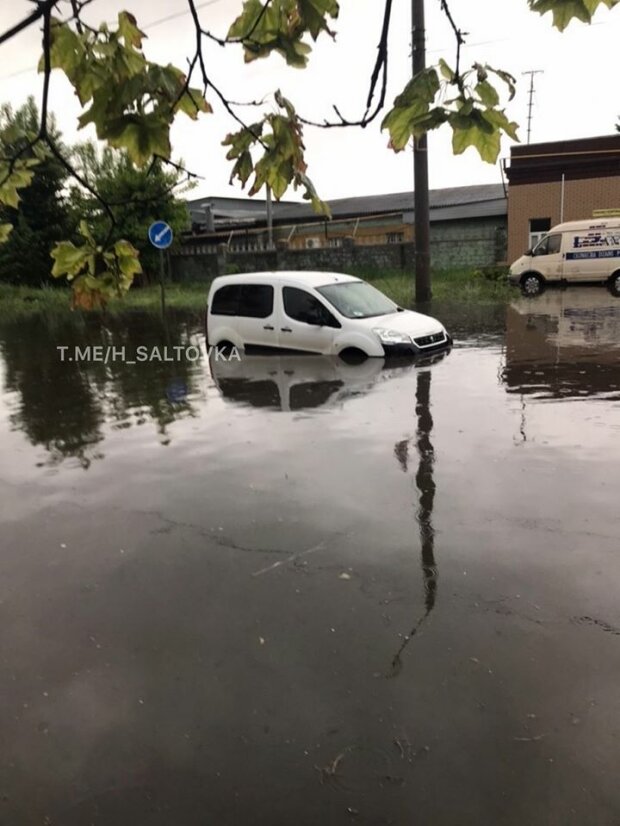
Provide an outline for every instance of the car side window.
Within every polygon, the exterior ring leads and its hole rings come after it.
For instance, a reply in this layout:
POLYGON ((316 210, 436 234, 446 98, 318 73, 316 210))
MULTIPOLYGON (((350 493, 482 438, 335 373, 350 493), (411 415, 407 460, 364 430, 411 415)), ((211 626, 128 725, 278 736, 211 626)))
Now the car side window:
POLYGON ((212 301, 211 314, 216 315, 236 316, 238 312, 240 289, 240 285, 228 285, 220 288, 215 294, 212 301))
POLYGON ((273 313, 274 289, 272 285, 240 285, 236 284, 221 287, 215 294, 212 301, 211 314, 218 315, 237 316, 255 318, 266 318, 273 313))
POLYGON ((339 323, 329 310, 313 295, 302 289, 290 287, 283 287, 283 296, 284 311, 289 318, 304 323, 333 327, 341 327, 339 323))
POLYGON ((273 313, 274 295, 274 288, 270 285, 242 285, 240 294, 238 315, 243 317, 260 318, 267 318, 273 313))
POLYGON ((535 253, 538 256, 554 254, 559 253, 561 249, 562 235, 560 234, 556 234, 552 235, 548 235, 536 248, 535 253))

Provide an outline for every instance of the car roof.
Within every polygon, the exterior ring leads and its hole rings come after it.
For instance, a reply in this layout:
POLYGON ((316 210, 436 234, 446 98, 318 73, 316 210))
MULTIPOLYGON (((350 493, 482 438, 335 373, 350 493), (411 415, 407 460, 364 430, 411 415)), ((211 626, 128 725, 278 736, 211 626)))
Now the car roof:
POLYGON ((211 287, 218 287, 229 284, 244 283, 258 284, 264 282, 275 284, 295 284, 314 288, 339 283, 360 281, 360 279, 346 274, 329 272, 307 271, 273 271, 269 272, 245 273, 215 277, 211 287))

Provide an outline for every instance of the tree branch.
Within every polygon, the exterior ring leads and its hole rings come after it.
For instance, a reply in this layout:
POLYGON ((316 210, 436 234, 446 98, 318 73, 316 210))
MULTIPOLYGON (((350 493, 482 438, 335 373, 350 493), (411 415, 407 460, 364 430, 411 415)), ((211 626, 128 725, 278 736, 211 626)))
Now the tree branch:
POLYGON ((0 35, 0 45, 5 42, 11 39, 25 29, 29 27, 47 13, 51 13, 51 11, 61 0, 41 0, 37 4, 33 12, 17 24, 0 35))
POLYGON ((385 105, 388 75, 388 44, 393 0, 385 0, 382 28, 379 43, 377 47, 378 54, 371 74, 365 112, 362 117, 356 120, 349 120, 344 117, 337 106, 332 106, 339 121, 331 122, 326 120, 321 123, 301 117, 299 119, 303 124, 325 129, 349 127, 355 126, 364 128, 369 124, 374 121, 385 105), (377 104, 374 110, 370 111, 375 97, 380 77, 381 79, 381 90, 377 104))
MULTIPOLYGON (((203 51, 202 37, 206 35, 201 26, 195 0, 187 0, 195 29, 196 39, 196 46, 195 53, 191 61, 185 85, 180 97, 187 91, 195 65, 199 66, 205 91, 209 88, 213 90, 228 113, 241 127, 248 130, 252 135, 263 147, 267 148, 262 140, 261 136, 255 133, 235 112, 232 104, 215 84, 209 78, 206 68, 203 51)), ((267 1, 259 17, 264 14, 271 1, 267 1)), ((258 24, 256 20, 252 32, 258 24)))

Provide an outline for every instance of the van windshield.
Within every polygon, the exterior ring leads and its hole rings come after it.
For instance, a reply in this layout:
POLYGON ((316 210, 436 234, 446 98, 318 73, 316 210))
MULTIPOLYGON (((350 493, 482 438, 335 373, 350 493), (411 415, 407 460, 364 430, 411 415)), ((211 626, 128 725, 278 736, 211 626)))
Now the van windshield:
POLYGON ((398 307, 380 291, 363 281, 356 281, 343 283, 333 284, 317 288, 318 292, 340 313, 347 318, 369 318, 398 312, 398 307))

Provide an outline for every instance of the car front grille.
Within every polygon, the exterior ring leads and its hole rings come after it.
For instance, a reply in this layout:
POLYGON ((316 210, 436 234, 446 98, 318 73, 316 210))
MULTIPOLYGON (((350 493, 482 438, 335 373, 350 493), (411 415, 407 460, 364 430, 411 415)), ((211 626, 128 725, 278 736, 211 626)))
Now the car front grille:
POLYGON ((421 348, 429 347, 440 344, 445 342, 446 338, 444 332, 439 332, 439 333, 413 339, 415 345, 421 348))

